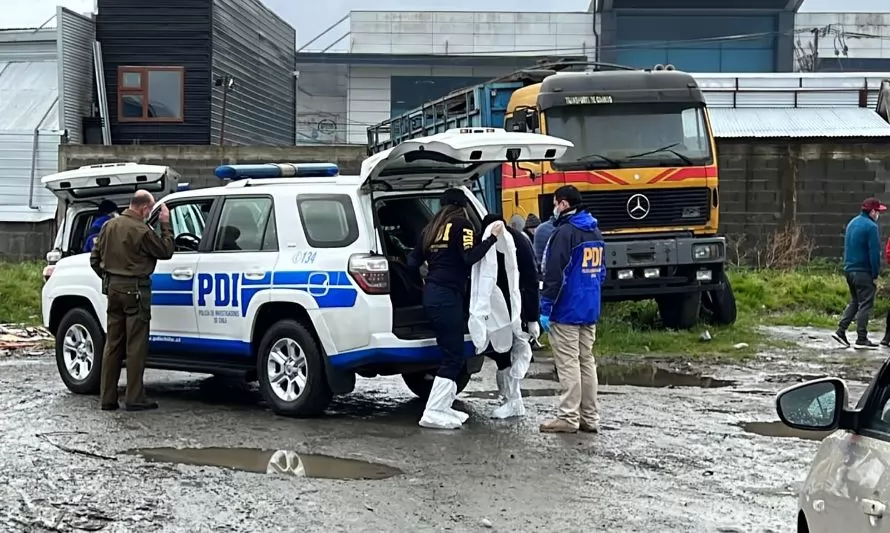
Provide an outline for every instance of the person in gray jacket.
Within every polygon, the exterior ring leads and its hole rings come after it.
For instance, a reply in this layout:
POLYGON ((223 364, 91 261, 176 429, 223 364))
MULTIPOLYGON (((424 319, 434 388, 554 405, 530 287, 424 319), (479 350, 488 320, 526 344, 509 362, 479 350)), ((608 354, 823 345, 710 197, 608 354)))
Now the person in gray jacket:
POLYGON ((551 216, 549 219, 537 226, 534 236, 534 242, 533 242, 536 259, 539 266, 541 265, 545 248, 550 237, 555 230, 554 222, 556 217, 551 216))

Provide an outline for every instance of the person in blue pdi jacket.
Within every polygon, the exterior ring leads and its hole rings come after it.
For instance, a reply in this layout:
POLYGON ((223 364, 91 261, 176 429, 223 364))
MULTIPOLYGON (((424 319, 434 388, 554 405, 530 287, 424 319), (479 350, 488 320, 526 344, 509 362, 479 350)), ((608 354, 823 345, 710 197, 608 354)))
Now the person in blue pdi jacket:
POLYGON ((98 207, 98 215, 91 225, 87 233, 83 249, 83 253, 90 253, 103 226, 117 214, 117 207, 115 203, 106 199, 101 202, 98 207))
POLYGON ((595 359, 592 353, 601 306, 601 287, 605 278, 604 241, 596 219, 581 206, 581 195, 577 188, 567 184, 554 193, 554 231, 547 243, 543 256, 543 288, 541 296, 540 326, 550 333, 550 342, 557 370, 558 379, 563 388, 557 417, 542 424, 539 431, 551 433, 573 433, 579 430, 595 433, 599 431, 599 415, 597 401, 598 384, 595 359))
POLYGON ((868 198, 862 203, 861 213, 852 219, 846 227, 844 243, 844 272, 851 295, 851 299, 840 320, 837 331, 832 335, 833 339, 847 348, 851 344, 845 335, 855 316, 857 324, 857 339, 853 345, 855 349, 874 350, 879 346, 868 339, 867 327, 874 304, 877 286, 876 281, 880 271, 881 247, 877 219, 888 208, 876 198, 868 198))

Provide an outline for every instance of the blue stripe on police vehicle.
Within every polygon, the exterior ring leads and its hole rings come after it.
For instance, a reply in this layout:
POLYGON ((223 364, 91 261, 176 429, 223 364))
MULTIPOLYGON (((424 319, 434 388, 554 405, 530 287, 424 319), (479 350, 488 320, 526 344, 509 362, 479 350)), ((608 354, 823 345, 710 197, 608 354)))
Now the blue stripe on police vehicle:
POLYGON ((353 307, 357 299, 357 289, 353 286, 348 274, 343 271, 300 271, 267 272, 259 279, 246 278, 240 272, 228 273, 199 273, 193 280, 176 280, 169 274, 152 274, 152 306, 196 306, 200 312, 201 308, 236 311, 240 317, 245 316, 252 298, 261 291, 266 289, 303 291, 312 296, 319 308, 332 308, 353 307))

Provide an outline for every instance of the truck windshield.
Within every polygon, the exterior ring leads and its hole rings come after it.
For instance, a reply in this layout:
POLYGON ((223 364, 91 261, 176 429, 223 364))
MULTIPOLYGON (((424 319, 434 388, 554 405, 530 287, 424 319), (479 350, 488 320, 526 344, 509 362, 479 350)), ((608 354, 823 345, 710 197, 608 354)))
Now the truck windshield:
POLYGON ((554 107, 546 112, 547 134, 565 139, 575 143, 564 156, 553 163, 554 168, 564 170, 630 167, 672 167, 709 164, 711 160, 710 138, 705 124, 703 107, 694 104, 658 103, 554 107))

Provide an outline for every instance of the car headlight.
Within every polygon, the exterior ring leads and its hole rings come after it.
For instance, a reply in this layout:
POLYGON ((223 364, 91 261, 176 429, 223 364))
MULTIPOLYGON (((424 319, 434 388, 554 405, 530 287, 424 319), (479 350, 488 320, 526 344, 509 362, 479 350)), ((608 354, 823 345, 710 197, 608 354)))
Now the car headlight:
POLYGON ((709 244, 698 244, 693 246, 693 257, 695 261, 707 261, 716 260, 722 257, 722 246, 717 243, 713 243, 709 244))

